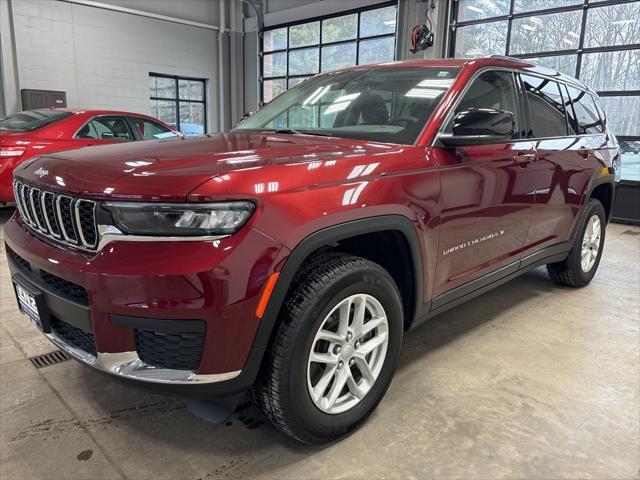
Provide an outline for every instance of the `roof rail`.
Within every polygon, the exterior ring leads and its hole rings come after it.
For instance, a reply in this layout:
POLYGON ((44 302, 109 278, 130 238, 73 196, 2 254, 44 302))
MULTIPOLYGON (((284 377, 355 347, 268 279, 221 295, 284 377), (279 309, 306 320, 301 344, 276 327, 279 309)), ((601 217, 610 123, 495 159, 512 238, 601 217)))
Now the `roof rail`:
POLYGON ((525 61, 525 63, 527 59, 518 58, 509 56, 501 55, 491 55, 490 58, 498 58, 502 59, 520 61, 525 61))

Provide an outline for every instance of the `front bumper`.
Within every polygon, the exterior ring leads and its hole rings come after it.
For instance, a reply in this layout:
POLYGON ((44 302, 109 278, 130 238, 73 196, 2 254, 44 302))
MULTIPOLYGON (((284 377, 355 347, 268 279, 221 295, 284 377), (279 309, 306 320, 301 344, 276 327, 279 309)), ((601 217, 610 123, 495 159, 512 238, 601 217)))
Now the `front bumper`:
POLYGON ((62 350, 81 362, 107 373, 130 380, 175 385, 199 383, 204 384, 221 382, 230 380, 239 376, 242 370, 218 374, 198 374, 192 371, 157 367, 146 363, 141 359, 136 351, 117 353, 102 353, 98 352, 95 356, 67 343, 54 333, 45 333, 48 339, 62 350))
MULTIPOLYGON (((94 256, 53 245, 28 231, 15 216, 4 226, 10 271, 17 280, 42 292, 47 313, 56 322, 62 321, 75 335, 62 335, 46 321, 42 323, 45 335, 60 348, 79 361, 121 379, 151 386, 162 391, 185 396, 203 397, 243 390, 253 382, 266 345, 254 343, 260 320, 255 315, 259 295, 266 278, 273 272, 283 246, 248 226, 229 238, 214 242, 115 242, 94 256), (202 350, 195 368, 169 368, 148 359, 141 350, 140 332, 154 332, 164 341, 168 335, 187 335, 187 348, 193 340, 202 350), (86 291, 86 299, 61 291, 57 280, 75 285, 86 291), (95 345, 95 351, 75 342, 76 334, 88 337, 95 345), (201 324, 202 344, 189 332, 193 324, 201 324)), ((159 355, 157 345, 151 357, 157 359, 159 355)))

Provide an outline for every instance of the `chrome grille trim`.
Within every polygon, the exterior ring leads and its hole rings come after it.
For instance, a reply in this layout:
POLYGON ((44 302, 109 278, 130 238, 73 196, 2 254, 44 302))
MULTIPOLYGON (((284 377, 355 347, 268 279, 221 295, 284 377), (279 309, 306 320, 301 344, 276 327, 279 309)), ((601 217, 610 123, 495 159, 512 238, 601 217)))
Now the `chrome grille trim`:
MULTIPOLYGON (((40 189, 36 188, 32 188, 29 194, 30 200, 31 208, 36 225, 39 230, 45 233, 47 232, 45 227, 38 214, 37 206, 41 203, 41 193, 40 189)), ((44 220, 44 217, 41 219, 44 220)))
POLYGON ((16 204, 21 217, 25 220, 25 215, 23 210, 22 203, 20 200, 21 196, 21 190, 19 186, 19 183, 14 181, 13 185, 14 193, 14 197, 16 200, 16 204))
POLYGON ((60 233, 60 229, 56 215, 55 205, 56 195, 51 192, 46 191, 41 195, 42 203, 42 207, 47 227, 52 236, 59 240, 62 238, 60 233), (48 195, 52 197, 51 202, 51 207, 54 212, 54 216, 50 220, 50 216, 47 210, 47 197, 48 195), (52 225, 51 220, 53 220, 53 224, 52 225))
POLYGON ((40 234, 55 241, 88 251, 96 251, 98 244, 98 230, 96 222, 96 211, 97 203, 91 200, 80 199, 30 186, 18 180, 14 180, 14 188, 19 213, 25 225, 40 234), (85 209, 83 219, 80 214, 80 206, 91 205, 89 212, 85 209), (90 211, 91 219, 87 218, 90 211))
POLYGON ((87 241, 85 234, 86 233, 81 220, 80 213, 80 207, 82 203, 90 204, 92 208, 92 215, 94 220, 91 226, 93 235, 97 240, 97 234, 95 222, 95 218, 96 202, 88 200, 82 199, 78 199, 71 204, 74 206, 74 211, 78 234, 79 234, 80 240, 85 247, 91 248, 95 247, 95 241, 91 242, 87 241))
POLYGON ((27 196, 26 194, 27 186, 23 184, 19 187, 20 191, 20 198, 22 202, 23 206, 22 210, 24 211, 25 217, 24 217, 27 221, 29 225, 33 226, 34 224, 29 211, 29 205, 27 201, 27 196))
POLYGON ((64 239, 68 242, 74 245, 78 245, 79 244, 76 233, 76 230, 73 224, 74 215, 73 214, 73 198, 65 195, 59 195, 56 201, 57 215, 60 222, 61 229, 64 239), (65 215, 69 215, 72 221, 72 225, 71 232, 68 232, 64 222, 65 218, 65 215), (63 210, 61 203, 63 199, 68 199, 69 203, 68 212, 67 209, 63 210))

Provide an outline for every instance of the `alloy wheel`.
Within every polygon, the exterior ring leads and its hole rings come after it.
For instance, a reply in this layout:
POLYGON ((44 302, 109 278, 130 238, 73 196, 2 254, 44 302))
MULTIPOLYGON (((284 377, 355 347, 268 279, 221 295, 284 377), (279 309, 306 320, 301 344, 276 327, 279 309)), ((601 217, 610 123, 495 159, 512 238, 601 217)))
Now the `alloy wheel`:
POLYGON ((325 318, 315 336, 308 356, 307 375, 307 384, 310 397, 317 408, 326 413, 335 414, 346 412, 358 404, 372 388, 383 367, 388 345, 389 329, 386 313, 380 302, 374 297, 368 294, 357 294, 348 297, 337 304, 325 318))
POLYGON ((592 269, 597 259, 601 241, 601 222, 598 215, 592 215, 588 221, 586 227, 582 243, 581 256, 581 269, 586 273, 592 269))

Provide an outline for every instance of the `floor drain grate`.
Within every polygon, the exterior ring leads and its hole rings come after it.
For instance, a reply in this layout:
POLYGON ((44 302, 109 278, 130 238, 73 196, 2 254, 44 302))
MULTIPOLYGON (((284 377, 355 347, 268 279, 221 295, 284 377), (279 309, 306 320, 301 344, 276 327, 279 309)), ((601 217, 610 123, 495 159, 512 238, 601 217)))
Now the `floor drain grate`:
POLYGON ((35 357, 30 358, 31 363, 38 369, 64 362, 71 358, 64 352, 59 350, 52 352, 46 354, 35 357))
POLYGON ((640 230, 627 230, 623 232, 622 233, 622 234, 629 235, 637 236, 640 235, 640 230))

